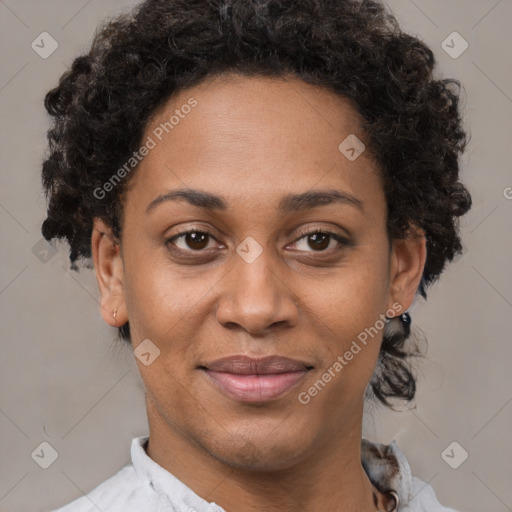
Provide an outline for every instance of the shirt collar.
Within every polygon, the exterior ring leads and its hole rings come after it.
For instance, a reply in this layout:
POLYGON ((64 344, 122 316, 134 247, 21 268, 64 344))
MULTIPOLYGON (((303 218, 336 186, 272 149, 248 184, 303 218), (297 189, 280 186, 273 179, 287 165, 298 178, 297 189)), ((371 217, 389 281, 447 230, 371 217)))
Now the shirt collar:
MULTIPOLYGON (((223 508, 213 502, 208 502, 199 496, 170 472, 165 469, 148 456, 145 450, 149 435, 132 438, 131 451, 132 463, 137 476, 145 481, 178 510, 202 512, 225 512, 223 508)), ((372 484, 381 492, 395 491, 398 495, 400 506, 408 502, 412 478, 410 467, 407 460, 394 441, 390 445, 386 445, 362 438, 361 456, 362 464, 372 484)))
POLYGON ((138 477, 148 482, 151 487, 162 496, 179 511, 214 512, 225 512, 224 509, 213 502, 209 502, 203 499, 171 473, 161 466, 148 456, 145 450, 149 435, 133 438, 131 446, 131 458, 134 469, 138 477))

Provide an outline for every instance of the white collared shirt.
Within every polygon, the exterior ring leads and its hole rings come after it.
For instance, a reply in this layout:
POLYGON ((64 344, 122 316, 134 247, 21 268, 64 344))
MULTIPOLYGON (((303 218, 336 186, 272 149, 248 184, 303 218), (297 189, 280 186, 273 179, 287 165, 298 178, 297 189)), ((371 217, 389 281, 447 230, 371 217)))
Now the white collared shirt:
MULTIPOLYGON (((115 474, 100 484, 87 494, 52 512, 228 512, 215 503, 204 500, 180 480, 149 457, 144 449, 149 436, 132 438, 131 449, 131 463, 126 465, 115 474)), ((390 445, 384 445, 363 439, 367 446, 376 450, 362 450, 362 462, 371 482, 378 488, 382 487, 382 481, 387 478, 387 483, 392 482, 393 488, 399 497, 398 512, 458 512, 453 509, 444 507, 439 503, 432 487, 427 483, 411 475, 410 467, 404 455, 398 448, 394 440, 390 445), (379 451, 380 456, 375 455, 379 451)))

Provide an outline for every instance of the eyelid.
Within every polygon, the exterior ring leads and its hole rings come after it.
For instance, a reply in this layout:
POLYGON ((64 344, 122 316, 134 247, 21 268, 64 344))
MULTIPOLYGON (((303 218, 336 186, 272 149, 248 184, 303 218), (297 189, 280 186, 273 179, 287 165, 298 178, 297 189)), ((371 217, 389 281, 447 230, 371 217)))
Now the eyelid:
POLYGON ((295 239, 297 240, 301 238, 306 235, 318 233, 333 235, 343 238, 348 240, 348 235, 343 235, 334 231, 329 228, 317 227, 310 228, 300 228, 297 230, 297 234, 300 237, 295 239))

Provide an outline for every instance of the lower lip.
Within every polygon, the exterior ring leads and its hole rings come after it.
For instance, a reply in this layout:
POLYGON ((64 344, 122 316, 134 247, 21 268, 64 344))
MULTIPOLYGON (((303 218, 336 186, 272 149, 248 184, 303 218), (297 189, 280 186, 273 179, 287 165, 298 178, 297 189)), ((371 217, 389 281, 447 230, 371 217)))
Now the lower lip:
POLYGON ((262 375, 244 375, 213 371, 206 369, 205 372, 222 391, 230 397, 243 402, 262 402, 271 400, 280 397, 297 385, 304 377, 307 371, 300 371, 262 375))

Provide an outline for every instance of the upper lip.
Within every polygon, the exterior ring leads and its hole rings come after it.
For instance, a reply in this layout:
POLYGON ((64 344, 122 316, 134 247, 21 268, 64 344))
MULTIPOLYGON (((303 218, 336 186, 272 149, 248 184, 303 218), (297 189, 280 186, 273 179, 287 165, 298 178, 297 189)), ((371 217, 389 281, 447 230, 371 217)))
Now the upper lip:
POLYGON ((297 360, 281 356, 269 356, 262 358, 253 358, 243 355, 236 355, 219 359, 202 365, 202 367, 213 371, 249 375, 261 375, 283 373, 287 372, 306 371, 313 367, 304 362, 297 360))

